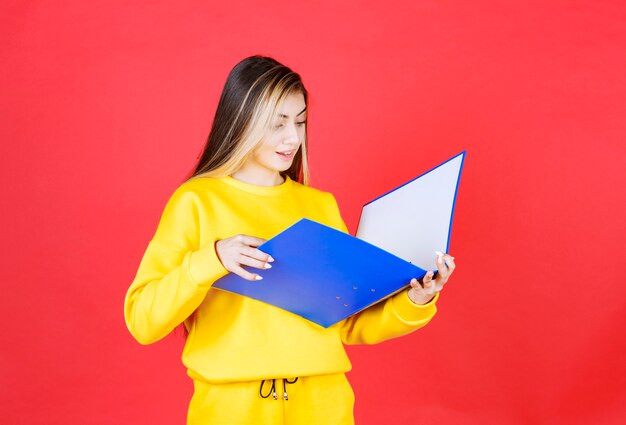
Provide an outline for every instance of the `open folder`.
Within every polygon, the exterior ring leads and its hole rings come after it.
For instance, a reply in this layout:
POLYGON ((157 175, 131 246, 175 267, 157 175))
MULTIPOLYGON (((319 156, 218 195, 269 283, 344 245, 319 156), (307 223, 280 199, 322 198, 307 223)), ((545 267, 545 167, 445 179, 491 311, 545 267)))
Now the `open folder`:
POLYGON ((231 273, 214 282, 213 287, 250 297, 289 311, 324 327, 328 327, 406 288, 412 278, 420 279, 430 270, 436 270, 435 251, 448 252, 454 207, 465 154, 463 152, 425 173, 365 205, 362 210, 356 237, 307 219, 302 219, 258 247, 276 259, 271 269, 263 271, 263 281, 251 282, 231 273))

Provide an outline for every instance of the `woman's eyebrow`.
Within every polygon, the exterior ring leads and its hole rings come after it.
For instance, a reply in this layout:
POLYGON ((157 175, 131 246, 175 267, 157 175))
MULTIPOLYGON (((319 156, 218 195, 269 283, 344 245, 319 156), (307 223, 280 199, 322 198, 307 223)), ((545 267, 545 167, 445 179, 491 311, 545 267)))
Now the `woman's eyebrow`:
MULTIPOLYGON (((289 118, 289 116, 281 113, 280 115, 279 113, 279 117, 282 118, 289 118)), ((306 111, 307 108, 305 107, 302 111, 297 114, 296 117, 299 116, 306 111)))

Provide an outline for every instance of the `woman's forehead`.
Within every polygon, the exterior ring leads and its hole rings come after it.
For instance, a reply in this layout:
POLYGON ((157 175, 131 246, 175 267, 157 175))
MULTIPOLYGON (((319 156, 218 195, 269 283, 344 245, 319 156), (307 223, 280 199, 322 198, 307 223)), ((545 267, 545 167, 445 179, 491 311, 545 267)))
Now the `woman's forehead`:
POLYGON ((282 118, 288 118, 298 116, 303 114, 306 110, 306 105, 303 94, 299 92, 295 92, 288 95, 278 106, 277 111, 277 115, 282 118))

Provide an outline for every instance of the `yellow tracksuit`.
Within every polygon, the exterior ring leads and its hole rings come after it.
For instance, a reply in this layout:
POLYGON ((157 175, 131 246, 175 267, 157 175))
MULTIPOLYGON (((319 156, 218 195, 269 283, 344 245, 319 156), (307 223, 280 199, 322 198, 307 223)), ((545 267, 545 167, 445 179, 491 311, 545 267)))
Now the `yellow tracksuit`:
POLYGON ((268 187, 247 184, 230 177, 215 178, 197 177, 182 184, 169 199, 154 236, 148 246, 125 300, 125 319, 131 334, 142 344, 152 343, 164 337, 183 321, 189 333, 181 358, 194 382, 195 391, 189 407, 188 424, 352 424, 353 394, 344 374, 351 366, 342 344, 371 344, 407 334, 425 325, 436 312, 435 299, 424 306, 414 305, 403 291, 329 328, 324 328, 293 314, 250 298, 212 288, 212 283, 227 273, 216 254, 214 244, 218 240, 241 234, 269 239, 304 217, 347 232, 332 194, 294 182, 288 178, 281 185, 268 187), (278 398, 260 396, 271 392, 273 384, 278 398), (283 384, 288 394, 288 400, 284 400, 283 384))

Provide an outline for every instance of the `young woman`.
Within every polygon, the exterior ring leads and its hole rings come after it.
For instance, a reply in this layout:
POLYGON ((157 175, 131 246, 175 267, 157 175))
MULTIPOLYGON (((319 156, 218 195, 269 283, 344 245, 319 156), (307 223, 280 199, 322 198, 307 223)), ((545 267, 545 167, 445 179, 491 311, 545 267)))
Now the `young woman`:
POLYGON ((353 424, 354 395, 344 373, 351 367, 342 344, 370 344, 407 334, 427 324, 436 312, 435 303, 442 288, 454 270, 454 259, 448 255, 438 255, 438 273, 436 279, 430 271, 421 283, 413 279, 403 291, 329 328, 323 328, 296 315, 249 298, 212 288, 212 283, 231 271, 259 286, 264 272, 275 260, 256 247, 304 217, 347 232, 334 197, 330 194, 307 186, 308 176, 306 125, 307 113, 307 92, 299 75, 269 57, 254 56, 245 59, 235 66, 229 75, 219 102, 207 144, 192 176, 175 191, 167 203, 153 238, 149 244, 125 300, 125 319, 131 333, 141 344, 150 344, 164 337, 183 322, 188 333, 182 359, 194 384, 194 392, 188 411, 188 424, 353 424))

